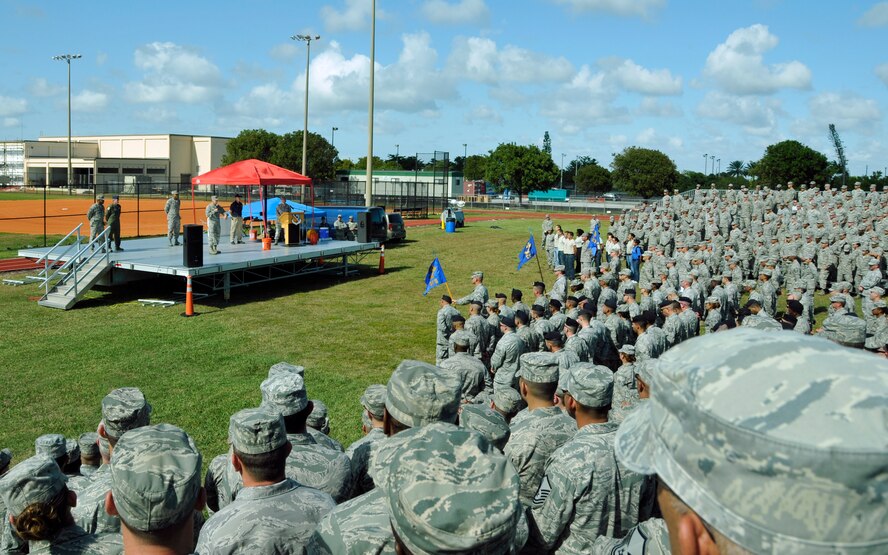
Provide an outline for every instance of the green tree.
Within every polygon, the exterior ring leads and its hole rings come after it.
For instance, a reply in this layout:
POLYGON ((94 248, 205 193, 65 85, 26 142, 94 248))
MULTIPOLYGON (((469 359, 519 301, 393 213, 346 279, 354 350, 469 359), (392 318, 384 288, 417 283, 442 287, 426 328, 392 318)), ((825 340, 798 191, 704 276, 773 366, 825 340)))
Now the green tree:
MULTIPOLYGON (((313 132, 309 132, 308 137, 305 174, 315 180, 324 181, 332 179, 335 174, 336 165, 335 161, 339 152, 322 136, 313 132)), ((302 130, 282 135, 279 141, 272 150, 270 162, 282 167, 298 172, 302 172, 302 130)))
POLYGON ((280 135, 261 129, 249 129, 242 131, 228 142, 226 152, 222 157, 221 164, 228 165, 242 160, 255 159, 271 162, 272 152, 280 140, 280 135))
MULTIPOLYGON (((381 158, 377 156, 373 156, 373 170, 385 171, 398 169, 398 167, 385 161, 381 158)), ((354 168, 356 171, 366 170, 367 164, 367 157, 363 156, 356 161, 354 168)))
POLYGON ((582 166, 577 170, 576 179, 576 192, 582 194, 609 192, 612 188, 611 172, 596 163, 582 166))
POLYGON ((579 169, 585 166, 593 165, 597 165, 598 161, 594 158, 587 156, 580 156, 571 161, 565 169, 564 172, 564 182, 567 189, 567 185, 575 186, 575 178, 579 169))
POLYGON ((520 146, 513 143, 501 143, 495 150, 491 151, 487 163, 485 174, 486 180, 492 184, 497 191, 508 189, 517 194, 520 202, 522 195, 533 190, 548 190, 559 177, 559 170, 555 165, 550 156, 534 145, 520 146))
POLYGON ((671 190, 679 178, 674 162, 666 155, 658 150, 634 147, 626 147, 621 153, 616 154, 611 164, 613 184, 619 189, 646 198, 659 194, 665 189, 671 190))
POLYGON ((548 131, 545 131, 543 141, 543 146, 542 151, 547 154, 551 157, 552 153, 551 139, 548 131))
POLYGON ((485 178, 485 175, 488 157, 481 155, 469 155, 466 160, 464 174, 464 179, 469 180, 481 180, 485 178))
POLYGON ((727 175, 738 178, 746 174, 744 162, 739 160, 736 160, 729 163, 726 170, 727 175))
POLYGON ((828 166, 828 161, 826 156, 795 140, 788 140, 768 146, 762 159, 757 162, 757 174, 765 183, 770 185, 783 184, 789 181, 793 181, 805 183, 812 180, 821 183, 829 179, 828 166))

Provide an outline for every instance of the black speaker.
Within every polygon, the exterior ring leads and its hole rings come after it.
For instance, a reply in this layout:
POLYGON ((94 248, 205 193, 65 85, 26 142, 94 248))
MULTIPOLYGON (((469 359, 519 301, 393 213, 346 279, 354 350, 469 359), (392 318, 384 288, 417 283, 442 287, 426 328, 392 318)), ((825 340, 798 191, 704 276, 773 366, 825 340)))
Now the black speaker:
POLYGON ((366 211, 357 213, 358 218, 357 220, 358 226, 356 236, 356 241, 360 243, 367 243, 371 242, 370 233, 370 213, 366 211))
POLYGON ((188 224, 183 226, 183 265, 187 267, 201 267, 203 264, 203 225, 188 224))

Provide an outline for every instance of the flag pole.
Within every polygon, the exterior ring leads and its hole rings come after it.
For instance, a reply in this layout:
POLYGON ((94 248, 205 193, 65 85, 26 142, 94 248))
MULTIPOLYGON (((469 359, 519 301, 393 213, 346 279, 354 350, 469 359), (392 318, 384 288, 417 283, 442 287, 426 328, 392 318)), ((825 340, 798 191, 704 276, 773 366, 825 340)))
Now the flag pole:
POLYGON ((446 282, 445 280, 445 285, 447 289, 449 297, 450 295, 451 299, 453 299, 453 295, 449 287, 449 282, 446 282))
MULTIPOLYGON (((535 249, 537 250, 535 257, 537 259, 539 272, 540 272, 541 282, 545 283, 545 279, 544 279, 540 261, 539 248, 535 249)), ((533 233, 531 231, 531 237, 534 237, 533 233)), ((535 237, 534 239, 534 243, 536 244, 535 237)))

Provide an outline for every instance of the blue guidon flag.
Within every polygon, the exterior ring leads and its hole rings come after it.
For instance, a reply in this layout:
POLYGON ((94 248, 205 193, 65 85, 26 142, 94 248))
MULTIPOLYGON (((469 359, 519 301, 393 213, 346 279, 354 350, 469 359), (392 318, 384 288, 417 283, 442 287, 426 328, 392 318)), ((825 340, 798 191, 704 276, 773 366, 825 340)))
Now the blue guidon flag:
POLYGON ((425 280, 426 288, 423 296, 427 295, 430 290, 438 286, 447 282, 442 266, 437 257, 436 257, 430 265, 425 280))
POLYGON ((537 252, 533 235, 531 234, 528 240, 522 249, 519 253, 518 258, 518 265, 517 270, 520 270, 523 266, 525 264, 538 254, 537 252))

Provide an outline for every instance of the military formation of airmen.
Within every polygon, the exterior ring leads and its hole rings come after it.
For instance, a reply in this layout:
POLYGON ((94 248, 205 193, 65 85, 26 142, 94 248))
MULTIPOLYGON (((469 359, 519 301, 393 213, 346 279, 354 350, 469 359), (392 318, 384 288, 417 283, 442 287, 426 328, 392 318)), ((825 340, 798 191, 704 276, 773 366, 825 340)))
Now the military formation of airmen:
POLYGON ((35 455, 13 466, 11 452, 0 450, 1 553, 190 553, 431 554, 888 553, 888 433, 884 412, 888 402, 888 363, 873 343, 886 319, 880 289, 887 198, 839 193, 788 189, 783 191, 698 192, 691 200, 667 194, 661 203, 626 214, 609 228, 615 242, 644 244, 638 269, 621 267, 630 249, 596 245, 607 271, 587 266, 571 281, 562 255, 552 258, 555 283, 564 283, 563 300, 546 295, 546 285, 537 281, 527 305, 519 288, 489 297, 482 272, 472 273, 473 292, 462 299, 441 298, 435 364, 406 359, 393 370, 387 384, 369 385, 354 406, 361 413, 363 437, 346 448, 331 438, 327 405, 308 396, 304 367, 282 362, 271 367, 256 395, 257 405, 233 413, 228 422, 229 451, 210 460, 203 475, 203 457, 186 431, 158 420, 141 390, 130 387, 115 389, 102 400, 99 428, 74 440, 52 433, 36 438, 35 455), (870 256, 863 266, 828 265, 822 287, 819 272, 797 271, 798 257, 817 265, 822 248, 842 253, 846 242, 870 256), (830 292, 831 313, 820 334, 799 333, 794 325, 809 320, 816 288, 830 292), (857 298, 873 309, 873 326, 855 315, 857 298), (815 212, 833 228, 809 239, 807 229, 823 227, 815 212), (760 219, 754 208, 745 222, 746 205, 768 204, 760 219), (776 297, 786 293, 786 310, 778 320, 776 297), (733 230, 722 235, 722 213, 733 230), (758 250, 749 242, 779 245, 758 250))

